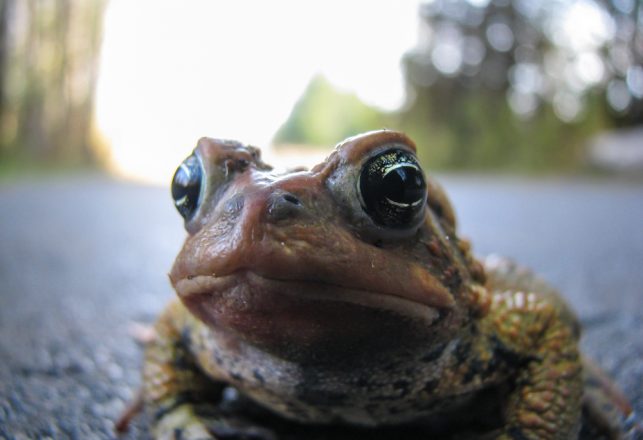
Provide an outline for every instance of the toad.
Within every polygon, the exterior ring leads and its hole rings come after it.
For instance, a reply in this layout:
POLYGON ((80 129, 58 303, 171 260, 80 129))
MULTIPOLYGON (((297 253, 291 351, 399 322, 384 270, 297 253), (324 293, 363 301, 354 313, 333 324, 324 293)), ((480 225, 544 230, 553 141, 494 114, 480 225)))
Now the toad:
POLYGON ((634 436, 633 416, 627 402, 598 369, 583 359, 578 350, 579 323, 559 295, 543 281, 508 260, 495 257, 476 260, 467 241, 457 235, 455 213, 440 184, 425 175, 417 159, 414 143, 402 133, 385 130, 358 135, 341 142, 326 160, 311 169, 278 174, 260 158, 259 149, 234 141, 203 138, 174 174, 172 196, 189 234, 168 276, 178 296, 155 324, 156 338, 145 348, 143 398, 153 424, 153 435, 159 439, 254 438, 426 438, 573 439, 582 431, 613 439, 634 436))

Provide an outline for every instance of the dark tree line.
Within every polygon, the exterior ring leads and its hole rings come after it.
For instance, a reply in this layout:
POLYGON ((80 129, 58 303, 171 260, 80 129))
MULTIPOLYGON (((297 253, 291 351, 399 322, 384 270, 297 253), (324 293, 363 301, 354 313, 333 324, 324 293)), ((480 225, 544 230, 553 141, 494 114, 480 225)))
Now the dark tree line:
MULTIPOLYGON (((528 114, 544 103, 556 104, 556 97, 567 95, 582 100, 589 93, 602 93, 613 119, 632 124, 643 123, 643 4, 635 0, 604 0, 576 2, 562 2, 554 0, 493 0, 488 2, 465 0, 437 0, 421 5, 420 12, 424 32, 418 47, 406 55, 405 64, 409 86, 420 93, 434 84, 451 96, 459 89, 476 88, 504 93, 517 92, 527 99, 532 95, 535 100, 532 104, 515 102, 513 106, 518 113, 528 114)), ((559 103, 561 120, 572 120, 578 116, 559 103)))
POLYGON ((530 168, 567 168, 579 163, 587 140, 596 132, 614 127, 643 124, 643 5, 638 0, 607 0, 568 2, 553 0, 433 0, 420 7, 421 31, 418 47, 406 54, 403 62, 410 99, 401 116, 402 125, 431 148, 425 153, 434 164, 459 167, 526 165, 530 168))
POLYGON ((53 1, 31 0, 1 0, 0 8, 0 160, 35 160, 70 163, 85 163, 94 161, 93 151, 90 145, 90 134, 94 91, 97 74, 98 55, 101 39, 102 16, 106 0, 61 0, 53 1))

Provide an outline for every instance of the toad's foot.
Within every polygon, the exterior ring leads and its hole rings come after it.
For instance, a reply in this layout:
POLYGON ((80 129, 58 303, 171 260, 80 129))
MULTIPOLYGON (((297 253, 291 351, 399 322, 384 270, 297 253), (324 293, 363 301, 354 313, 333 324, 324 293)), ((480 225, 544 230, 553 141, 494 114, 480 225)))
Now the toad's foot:
POLYGON ((157 421, 153 430, 154 438, 165 440, 203 440, 207 439, 228 440, 276 440, 276 436, 269 430, 255 425, 247 420, 237 417, 230 417, 223 415, 215 408, 207 404, 183 404, 166 413, 157 421))

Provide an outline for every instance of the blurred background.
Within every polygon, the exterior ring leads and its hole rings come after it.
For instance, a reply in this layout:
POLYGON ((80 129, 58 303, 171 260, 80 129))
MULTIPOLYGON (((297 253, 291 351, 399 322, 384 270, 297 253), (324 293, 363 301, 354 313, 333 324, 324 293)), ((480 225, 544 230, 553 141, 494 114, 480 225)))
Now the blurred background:
POLYGON ((241 1, 237 2, 124 0, 2 0, 0 12, 0 173, 8 174, 24 167, 35 169, 86 166, 104 168, 139 179, 167 183, 174 169, 200 136, 227 137, 271 148, 270 153, 308 152, 308 161, 320 158, 314 153, 358 132, 386 127, 406 131, 417 141, 422 161, 431 169, 481 170, 556 173, 601 170, 643 172, 643 6, 636 0, 460 0, 353 2, 241 1))
MULTIPOLYGON (((618 382, 639 414, 643 414, 643 174, 643 3, 639 0, 353 0, 349 1, 79 0, 0 0, 0 364, 0 439, 51 438, 114 439, 113 423, 139 387, 142 351, 132 337, 151 324, 174 295, 166 275, 185 236, 181 218, 174 209, 168 189, 173 172, 202 136, 230 138, 260 146, 269 163, 283 167, 320 162, 336 143, 359 132, 387 127, 407 132, 418 144, 420 161, 445 186, 458 214, 460 234, 471 239, 477 255, 500 253, 532 268, 562 291, 583 323, 582 349, 618 382)), ((138 418, 126 439, 149 439, 144 418, 138 418)))

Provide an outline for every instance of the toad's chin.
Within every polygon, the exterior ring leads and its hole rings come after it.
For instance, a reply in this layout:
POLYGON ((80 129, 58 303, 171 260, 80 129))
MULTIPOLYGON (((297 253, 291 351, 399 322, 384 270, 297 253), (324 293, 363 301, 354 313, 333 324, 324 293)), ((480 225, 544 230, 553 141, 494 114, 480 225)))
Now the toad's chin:
POLYGON ((318 354, 326 349, 340 356, 346 356, 354 353, 404 345, 401 341, 410 342, 416 339, 425 339, 427 330, 441 316, 435 308, 403 298, 384 293, 335 285, 318 281, 278 280, 259 275, 251 271, 240 271, 221 277, 202 275, 185 278, 175 284, 178 295, 192 313, 214 330, 228 332, 253 345, 286 357, 297 356, 308 348, 318 354))

